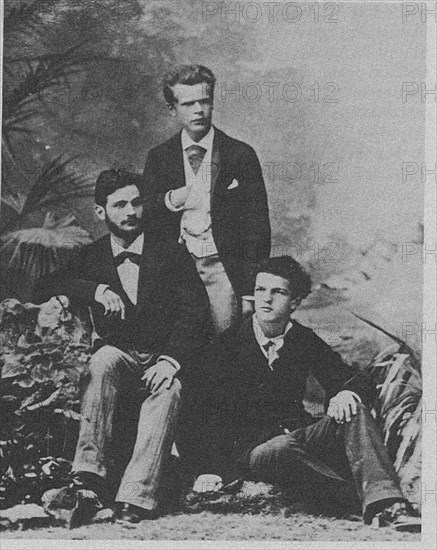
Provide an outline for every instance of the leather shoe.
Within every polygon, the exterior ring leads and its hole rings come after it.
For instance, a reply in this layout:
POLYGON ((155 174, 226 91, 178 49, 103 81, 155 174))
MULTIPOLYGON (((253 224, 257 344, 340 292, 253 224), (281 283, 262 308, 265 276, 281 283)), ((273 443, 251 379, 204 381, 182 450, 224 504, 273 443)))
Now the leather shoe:
POLYGON ((116 517, 118 521, 125 522, 134 523, 138 523, 144 520, 151 519, 155 519, 158 517, 158 513, 153 510, 148 510, 129 503, 118 503, 116 511, 116 517))
POLYGON ((83 488, 77 488, 75 491, 75 504, 69 523, 69 528, 72 529, 91 522, 92 519, 98 511, 102 510, 104 507, 97 495, 94 491, 83 488))
POLYGON ((375 516, 377 522, 379 527, 390 527, 396 531, 401 532, 409 532, 416 533, 421 532, 421 522, 420 518, 412 514, 405 502, 398 502, 387 508, 375 516))
POLYGON ((75 472, 72 477, 71 488, 74 494, 75 504, 69 522, 70 529, 86 524, 90 523, 97 512, 104 509, 104 501, 103 497, 105 492, 104 489, 104 480, 95 474, 88 472, 75 472))

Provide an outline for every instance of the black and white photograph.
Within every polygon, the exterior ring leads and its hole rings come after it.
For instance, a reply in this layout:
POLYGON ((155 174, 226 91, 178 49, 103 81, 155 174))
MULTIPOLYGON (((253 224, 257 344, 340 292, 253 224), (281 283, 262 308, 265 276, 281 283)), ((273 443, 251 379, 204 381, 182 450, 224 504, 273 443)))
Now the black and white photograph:
POLYGON ((2 7, 2 113, 0 256, 0 540, 3 548, 348 548, 436 548, 436 376, 437 2, 368 1, 4 0, 2 7))

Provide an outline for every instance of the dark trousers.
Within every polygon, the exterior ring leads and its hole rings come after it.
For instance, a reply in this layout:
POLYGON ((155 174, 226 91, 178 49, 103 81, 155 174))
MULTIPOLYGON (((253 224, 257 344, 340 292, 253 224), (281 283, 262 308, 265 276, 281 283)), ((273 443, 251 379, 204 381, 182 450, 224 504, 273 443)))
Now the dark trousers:
POLYGON ((349 493, 358 497, 361 503, 365 523, 370 522, 378 504, 384 501, 398 500, 405 501, 396 479, 396 475, 387 450, 383 443, 376 424, 365 406, 358 404, 358 411, 349 423, 337 424, 333 418, 326 416, 317 422, 305 428, 298 429, 288 434, 280 435, 254 448, 249 455, 249 465, 251 474, 254 480, 278 484, 290 488, 302 488, 302 484, 317 480, 331 487, 333 495, 345 495, 349 493))

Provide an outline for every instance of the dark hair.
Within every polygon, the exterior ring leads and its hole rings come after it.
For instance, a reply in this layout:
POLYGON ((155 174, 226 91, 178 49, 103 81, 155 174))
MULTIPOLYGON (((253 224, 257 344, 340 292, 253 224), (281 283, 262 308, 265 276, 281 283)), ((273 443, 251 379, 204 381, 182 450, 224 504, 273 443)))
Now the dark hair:
POLYGON ((96 204, 105 207, 107 201, 107 197, 119 189, 131 185, 135 185, 142 196, 143 178, 138 174, 132 173, 122 169, 111 169, 100 172, 96 182, 94 195, 96 204))
POLYGON ((288 280, 293 297, 298 297, 302 299, 308 296, 311 291, 311 277, 302 267, 299 263, 290 256, 284 256, 275 257, 269 258, 262 261, 258 264, 255 270, 255 278, 258 273, 269 273, 283 278, 288 280))
POLYGON ((183 65, 169 72, 164 76, 162 81, 164 98, 168 105, 172 106, 177 102, 172 89, 175 84, 194 85, 204 83, 209 86, 211 97, 213 99, 215 81, 216 81, 215 77, 211 70, 204 66, 196 64, 194 65, 183 65))

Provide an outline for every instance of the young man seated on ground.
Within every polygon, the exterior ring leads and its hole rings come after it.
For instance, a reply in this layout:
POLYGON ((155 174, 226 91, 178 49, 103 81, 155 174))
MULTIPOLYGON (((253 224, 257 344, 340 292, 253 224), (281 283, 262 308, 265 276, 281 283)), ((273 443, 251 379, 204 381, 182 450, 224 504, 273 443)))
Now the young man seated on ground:
POLYGON ((209 381, 196 390, 197 396, 203 392, 204 399, 198 410, 203 410, 202 442, 198 438, 200 474, 193 487, 194 492, 206 492, 231 484, 237 478, 278 484, 294 495, 317 494, 321 505, 337 503, 349 506, 352 501, 360 506, 365 523, 369 525, 376 516, 380 525, 389 525, 398 530, 420 531, 420 520, 414 516, 411 506, 401 493, 393 466, 369 409, 376 392, 371 380, 364 372, 346 365, 334 351, 310 329, 291 319, 291 315, 311 290, 311 278, 292 257, 284 256, 265 260, 258 266, 254 291, 255 313, 235 331, 224 333, 210 350, 203 364, 203 378, 209 381), (304 411, 303 400, 308 376, 311 371, 326 392, 327 413, 317 421, 304 411))
POLYGON ((126 415, 129 404, 140 389, 143 395, 134 449, 118 489, 116 514, 120 520, 135 523, 158 515, 165 470, 175 436, 180 400, 179 370, 185 371, 204 344, 203 329, 208 319, 208 301, 205 289, 184 246, 163 237, 150 219, 144 215, 145 207, 141 191, 143 182, 141 176, 120 170, 106 170, 99 175, 95 189, 95 211, 100 220, 105 221, 110 233, 84 248, 79 258, 66 269, 48 277, 40 283, 37 299, 44 301, 55 295, 66 295, 74 304, 90 306, 99 339, 95 342, 81 404, 82 418, 73 467, 73 480, 77 502, 71 525, 86 523, 107 501, 108 458, 113 444, 114 415, 119 406, 122 415, 126 415))

